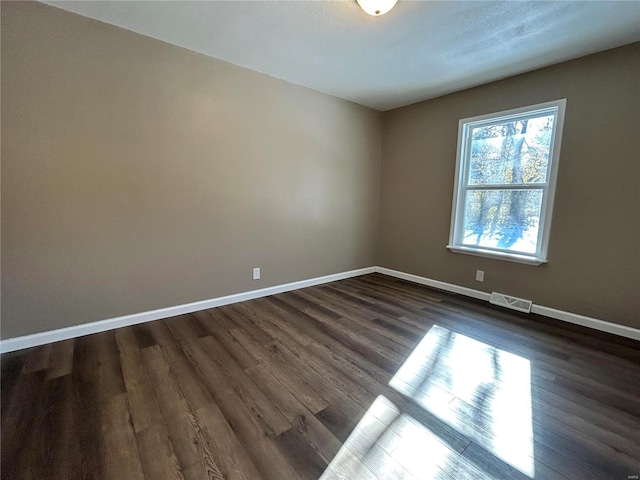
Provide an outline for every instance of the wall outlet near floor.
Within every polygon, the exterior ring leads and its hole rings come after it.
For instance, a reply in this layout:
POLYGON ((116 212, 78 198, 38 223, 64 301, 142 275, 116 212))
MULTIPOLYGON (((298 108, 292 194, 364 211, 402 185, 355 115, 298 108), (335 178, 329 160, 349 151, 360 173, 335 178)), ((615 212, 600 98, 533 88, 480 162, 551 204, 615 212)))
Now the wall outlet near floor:
POLYGON ((253 280, 259 280, 261 277, 261 269, 259 268, 253 268, 253 280))
POLYGON ((483 282, 484 280, 484 271, 482 270, 477 270, 476 273, 476 281, 483 282))

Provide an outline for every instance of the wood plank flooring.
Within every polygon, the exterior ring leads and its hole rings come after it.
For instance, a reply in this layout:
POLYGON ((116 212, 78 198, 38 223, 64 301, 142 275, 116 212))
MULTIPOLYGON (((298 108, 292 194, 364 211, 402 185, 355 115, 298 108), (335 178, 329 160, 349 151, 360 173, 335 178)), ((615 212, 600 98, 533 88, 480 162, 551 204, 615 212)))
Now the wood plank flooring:
POLYGON ((373 274, 6 354, 1 357, 1 479, 182 479, 186 480, 407 479, 629 479, 640 474, 640 343, 539 317, 516 313, 379 274, 373 274))

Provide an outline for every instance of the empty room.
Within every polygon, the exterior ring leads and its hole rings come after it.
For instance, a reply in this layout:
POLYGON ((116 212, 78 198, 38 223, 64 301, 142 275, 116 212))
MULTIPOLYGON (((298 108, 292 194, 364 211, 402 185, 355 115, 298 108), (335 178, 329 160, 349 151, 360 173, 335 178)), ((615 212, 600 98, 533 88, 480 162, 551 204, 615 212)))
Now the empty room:
POLYGON ((640 1, 580 1, 239 0, 226 1, 1 1, 1 141, 0 476, 2 480, 503 480, 627 480, 640 478, 640 1))

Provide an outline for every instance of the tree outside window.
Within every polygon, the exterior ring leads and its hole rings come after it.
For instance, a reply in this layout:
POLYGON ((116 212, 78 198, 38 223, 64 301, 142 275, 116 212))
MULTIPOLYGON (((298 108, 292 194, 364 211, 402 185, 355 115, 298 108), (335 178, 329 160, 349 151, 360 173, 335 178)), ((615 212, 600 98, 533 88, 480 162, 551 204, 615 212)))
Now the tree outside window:
POLYGON ((538 105, 460 121, 457 170, 450 241, 448 248, 459 253, 467 253, 537 264, 545 263, 559 152, 565 100, 538 105))

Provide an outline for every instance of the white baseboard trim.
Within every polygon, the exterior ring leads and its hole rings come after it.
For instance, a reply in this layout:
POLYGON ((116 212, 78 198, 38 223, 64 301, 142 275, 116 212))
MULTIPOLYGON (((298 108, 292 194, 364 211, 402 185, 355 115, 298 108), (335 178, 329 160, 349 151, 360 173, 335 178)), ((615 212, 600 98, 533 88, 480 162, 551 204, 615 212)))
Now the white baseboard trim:
POLYGON ((482 300, 489 301, 491 295, 489 293, 483 292, 477 290, 423 277, 394 270, 383 267, 376 267, 376 272, 420 284, 450 292, 459 294, 482 300))
MULTIPOLYGON (((5 353, 119 328, 230 304, 331 282, 376 272, 442 290, 486 301, 490 299, 489 293, 416 275, 376 266, 349 271, 231 295, 113 318, 4 340, 0 340, 0 353, 5 353)), ((544 316, 640 341, 640 330, 633 328, 540 305, 533 304, 531 312, 544 316)))
POLYGON ((106 331, 118 328, 170 317, 267 296, 335 281, 376 272, 376 267, 369 267, 360 269, 343 272, 251 291, 200 301, 123 316, 24 336, 0 340, 0 353, 5 353, 68 339, 106 331))
POLYGON ((640 330, 635 328, 616 324, 598 319, 555 309, 541 305, 533 304, 530 312, 548 317, 575 324, 617 335, 640 341, 640 330))
MULTIPOLYGON (((640 341, 640 329, 638 329, 601 320, 536 304, 533 304, 531 310, 532 313, 594 329, 640 341)), ((383 267, 375 267, 376 272, 416 283, 482 300, 489 301, 491 295, 488 293, 465 287, 460 286, 394 270, 383 267)))

